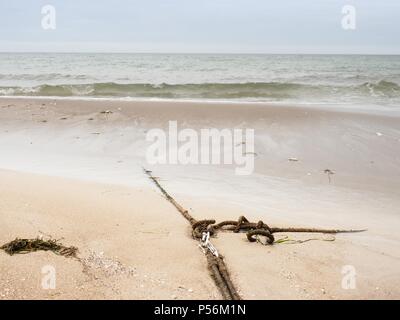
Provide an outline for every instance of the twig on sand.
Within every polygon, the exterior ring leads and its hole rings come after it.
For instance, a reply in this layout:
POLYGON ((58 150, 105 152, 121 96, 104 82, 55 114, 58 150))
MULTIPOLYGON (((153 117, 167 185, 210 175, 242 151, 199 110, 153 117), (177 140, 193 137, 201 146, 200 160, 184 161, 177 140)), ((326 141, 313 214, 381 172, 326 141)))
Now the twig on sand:
POLYGON ((329 169, 325 169, 324 172, 324 173, 328 175, 328 180, 330 184, 331 182, 331 175, 334 175, 335 173, 335 172, 329 169))

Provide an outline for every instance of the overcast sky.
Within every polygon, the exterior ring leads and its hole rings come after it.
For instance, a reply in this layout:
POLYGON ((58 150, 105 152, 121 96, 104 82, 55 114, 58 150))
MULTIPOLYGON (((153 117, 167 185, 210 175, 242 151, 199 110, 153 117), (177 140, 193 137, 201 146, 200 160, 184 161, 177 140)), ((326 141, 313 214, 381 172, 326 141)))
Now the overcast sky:
POLYGON ((377 53, 400 54, 400 0, 146 0, 109 0, 0 0, 0 51, 58 51, 69 52, 73 51, 110 52, 217 52, 284 53, 377 53), (42 30, 41 21, 43 16, 41 13, 42 5, 52 4, 56 10, 56 30, 42 30), (356 9, 356 30, 344 30, 341 25, 343 5, 353 5, 356 9))

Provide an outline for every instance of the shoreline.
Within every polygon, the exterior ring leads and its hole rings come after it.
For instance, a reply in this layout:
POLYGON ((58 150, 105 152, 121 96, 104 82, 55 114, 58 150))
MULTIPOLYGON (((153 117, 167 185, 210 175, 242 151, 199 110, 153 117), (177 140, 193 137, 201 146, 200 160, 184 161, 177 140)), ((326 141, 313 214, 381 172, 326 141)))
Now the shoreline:
POLYGON ((56 105, 47 99, 0 99, 0 191, 1 245, 18 237, 35 237, 42 233, 64 239, 62 244, 78 246, 82 255, 94 269, 90 276, 82 272, 82 266, 50 253, 41 252, 10 257, 1 251, 0 298, 99 299, 220 299, 219 294, 209 276, 203 254, 191 237, 187 223, 151 184, 143 173, 142 166, 154 171, 168 191, 198 219, 235 220, 243 214, 251 221, 262 220, 270 226, 348 229, 369 229, 365 233, 336 235, 334 242, 321 235, 282 234, 278 237, 307 242, 266 246, 248 242, 244 234, 221 233, 212 241, 224 255, 233 279, 244 299, 395 299, 399 297, 400 239, 398 234, 400 198, 399 188, 400 162, 395 146, 400 144, 399 118, 395 117, 292 107, 279 107, 242 104, 205 104, 197 103, 58 100, 56 105), (255 146, 257 154, 254 174, 243 177, 235 176, 230 166, 150 166, 145 162, 146 132, 152 128, 166 128, 170 119, 175 119, 185 128, 256 128, 255 146), (40 267, 48 262, 60 268, 60 288, 51 292, 40 289, 40 267), (353 290, 342 289, 342 267, 353 264, 357 271, 357 288, 353 290), (120 270, 118 261, 126 268, 135 267, 138 275, 130 278, 120 270), (119 273, 109 276, 102 268, 109 263, 119 273), (326 167, 336 171, 330 183, 323 171, 326 167), (20 274, 30 274, 29 280, 21 280, 20 274), (185 284, 177 284, 183 273, 185 284), (291 157, 299 158, 297 162, 287 161, 291 157), (111 114, 101 114, 105 110, 111 110, 111 114))
POLYGON ((163 98, 151 98, 129 97, 105 97, 59 96, 0 96, 0 100, 8 101, 17 100, 33 100, 44 101, 53 100, 57 101, 86 102, 111 102, 115 103, 119 102, 126 103, 152 103, 208 105, 228 105, 252 106, 277 107, 281 108, 313 110, 328 111, 342 113, 367 114, 375 115, 400 117, 400 111, 393 106, 373 105, 342 103, 335 104, 329 103, 322 103, 275 101, 257 101, 234 99, 229 100, 219 99, 205 99, 163 98))

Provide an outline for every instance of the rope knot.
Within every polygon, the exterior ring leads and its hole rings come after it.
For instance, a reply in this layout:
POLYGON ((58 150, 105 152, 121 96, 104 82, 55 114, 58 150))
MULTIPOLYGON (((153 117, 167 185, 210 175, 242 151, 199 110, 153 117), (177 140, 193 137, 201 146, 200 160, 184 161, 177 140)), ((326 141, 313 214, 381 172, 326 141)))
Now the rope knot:
POLYGON ((202 237, 202 233, 207 231, 210 232, 210 235, 213 235, 214 231, 212 227, 213 223, 214 225, 216 221, 211 219, 207 219, 209 220, 204 220, 196 221, 196 222, 192 224, 192 230, 193 228, 192 234, 194 238, 199 239, 202 237))
POLYGON ((274 238, 274 237, 268 230, 264 229, 254 229, 256 230, 251 230, 246 233, 248 241, 253 242, 257 241, 257 236, 262 235, 260 236, 264 236, 267 238, 266 243, 269 244, 273 244, 275 239, 274 238))

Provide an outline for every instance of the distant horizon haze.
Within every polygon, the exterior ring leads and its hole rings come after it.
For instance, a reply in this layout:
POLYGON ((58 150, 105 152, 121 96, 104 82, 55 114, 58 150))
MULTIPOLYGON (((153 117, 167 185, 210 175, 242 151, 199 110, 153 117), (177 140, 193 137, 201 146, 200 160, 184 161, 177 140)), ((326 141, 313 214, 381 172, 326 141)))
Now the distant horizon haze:
POLYGON ((201 1, 189 0, 116 0, 112 1, 100 0, 70 1, 54 0, 45 0, 19 1, 3 0, 0 4, 0 52, 39 52, 172 53, 303 54, 400 54, 400 1, 396 0, 377 1, 373 0, 327 0, 323 1, 303 0, 282 0, 278 1, 266 0, 205 0, 201 1), (55 29, 44 29, 42 8, 49 4, 55 8, 55 29), (347 6, 353 6, 355 15, 354 29, 343 28, 343 19, 346 15, 342 10, 347 6))

